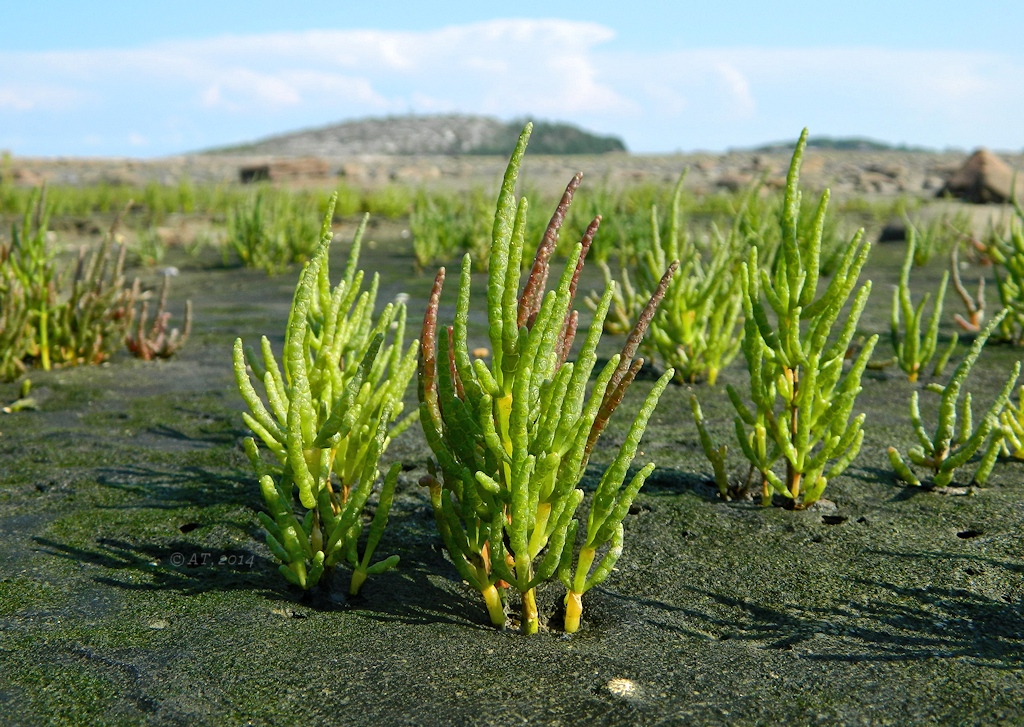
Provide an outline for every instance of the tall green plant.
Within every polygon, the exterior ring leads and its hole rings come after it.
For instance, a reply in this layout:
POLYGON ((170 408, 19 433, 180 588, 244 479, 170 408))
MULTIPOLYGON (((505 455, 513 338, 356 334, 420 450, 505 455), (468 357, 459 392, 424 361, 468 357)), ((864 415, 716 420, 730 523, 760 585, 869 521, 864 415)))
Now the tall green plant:
POLYGON ((528 204, 524 197, 516 201, 514 190, 530 131, 529 123, 520 137, 505 173, 495 212, 488 270, 487 313, 492 354, 490 365, 481 359, 471 360, 467 331, 470 309, 471 260, 464 257, 454 324, 438 330, 438 309, 445 271, 439 269, 424 320, 419 371, 420 421, 439 466, 426 479, 441 537, 460 575, 482 594, 492 623, 503 627, 505 588, 512 587, 521 594, 522 632, 535 633, 539 627, 535 587, 557 574, 567 589, 565 627, 570 632, 578 630, 584 592, 605 579, 621 553, 624 515, 654 465, 645 466, 622 487, 647 421, 673 372, 665 373, 647 396, 612 464, 603 474, 583 527, 574 516, 584 494, 578 486, 596 441, 643 363, 632 358, 675 266, 667 272, 624 347, 602 370, 588 398, 586 388, 597 359, 596 351, 613 290, 607 288, 576 360, 568 361, 579 318, 572 308, 582 266, 601 219, 596 217, 570 255, 555 289, 545 292, 550 259, 581 175, 571 180, 540 243, 524 288, 519 292, 528 204))
POLYGON ((359 250, 367 219, 358 228, 342 280, 331 289, 328 270, 332 205, 322 226, 319 246, 302 273, 291 307, 284 346, 283 366, 279 366, 268 339, 262 337, 260 354, 244 348, 241 339, 235 341, 233 359, 237 386, 250 410, 242 416, 276 461, 264 461, 253 438, 245 439, 245 449, 259 478, 268 513, 258 514, 267 532, 267 545, 282 564, 279 571, 292 583, 308 590, 343 561, 353 568, 349 592, 356 595, 367 576, 395 567, 397 555, 371 564, 373 553, 384 531, 400 468, 397 463, 388 471, 363 551, 359 553, 363 511, 378 477, 379 460, 394 435, 409 425, 412 416, 394 425, 403 408, 403 396, 416 365, 417 341, 402 351, 406 314, 402 303, 388 303, 375 321, 373 315, 378 283, 376 274, 368 290, 363 290, 363 272, 357 269, 359 250), (254 387, 252 377, 262 384, 266 402, 254 387), (296 491, 302 511, 296 513, 293 498, 296 491), (391 343, 385 343, 394 325, 391 343))
POLYGON ((767 502, 773 492, 788 498, 795 508, 805 508, 819 499, 829 480, 840 474, 856 456, 863 439, 863 414, 850 419, 862 375, 878 337, 870 338, 844 377, 843 363, 871 288, 869 280, 856 292, 847 318, 837 337, 830 339, 832 330, 851 294, 870 249, 859 230, 845 250, 825 291, 817 296, 822 235, 829 196, 827 190, 821 197, 808 235, 800 234, 799 170, 807 139, 807 129, 803 130, 788 171, 781 224, 781 245, 772 273, 758 265, 758 250, 752 247, 742 273, 744 321, 743 349, 749 370, 752 407, 745 404, 731 384, 727 390, 737 412, 735 425, 741 451, 762 476, 764 497, 767 502), (773 469, 780 459, 786 469, 781 478, 773 469))

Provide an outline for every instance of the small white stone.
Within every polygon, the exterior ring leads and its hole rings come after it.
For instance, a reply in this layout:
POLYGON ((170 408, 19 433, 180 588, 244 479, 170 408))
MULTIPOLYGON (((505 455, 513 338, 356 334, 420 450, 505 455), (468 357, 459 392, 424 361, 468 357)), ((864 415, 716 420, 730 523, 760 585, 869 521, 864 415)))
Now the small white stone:
POLYGON ((613 696, 621 698, 628 698, 637 696, 638 690, 637 685, 631 680, 627 678, 613 678, 606 683, 606 688, 613 696))

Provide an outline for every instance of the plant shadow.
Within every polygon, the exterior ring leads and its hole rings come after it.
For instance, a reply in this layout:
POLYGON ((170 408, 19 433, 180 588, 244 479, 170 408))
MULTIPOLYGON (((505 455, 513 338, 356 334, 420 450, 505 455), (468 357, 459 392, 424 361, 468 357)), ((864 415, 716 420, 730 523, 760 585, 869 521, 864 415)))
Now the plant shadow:
POLYGON ((141 502, 127 503, 116 507, 131 508, 146 507, 162 509, 173 509, 185 507, 202 507, 214 505, 249 505, 260 500, 258 484, 250 471, 239 468, 216 470, 193 465, 163 469, 141 465, 127 465, 100 469, 96 480, 102 486, 119 490, 141 497, 141 502))
POLYGON ((174 593, 191 596, 213 591, 250 591, 261 593, 266 599, 316 611, 351 611, 381 622, 424 625, 441 623, 484 629, 490 629, 482 604, 473 602, 464 585, 454 578, 454 569, 434 547, 400 551, 401 559, 398 569, 369 578, 358 597, 347 594, 349 568, 340 567, 331 578, 307 592, 289 585, 278 571, 278 561, 255 551, 254 543, 229 550, 199 546, 195 543, 179 540, 158 544, 141 544, 113 538, 97 538, 93 547, 72 546, 49 538, 36 537, 32 539, 46 555, 103 568, 108 574, 94 576, 91 580, 102 585, 128 591, 174 593))
MULTIPOLYGON (((716 606, 705 611, 606 591, 611 597, 631 601, 645 612, 644 621, 658 628, 695 638, 746 641, 767 649, 800 649, 801 658, 849 663, 911 661, 931 659, 964 659, 975 665, 1000 669, 1024 668, 1024 599, 1007 594, 997 598, 962 587, 909 587, 885 581, 858 578, 853 581, 871 597, 830 607, 768 606, 748 598, 694 588, 682 588, 699 600, 708 599, 716 606)), ((1007 570, 1016 582, 1024 572, 1024 565, 942 552, 916 553, 874 552, 879 555, 902 558, 938 558, 959 559, 1007 570)))
POLYGON ((135 543, 109 538, 99 538, 93 548, 73 546, 36 536, 34 540, 47 555, 104 568, 113 574, 94 577, 95 582, 120 589, 138 591, 172 591, 185 595, 195 595, 213 590, 263 590, 276 568, 269 559, 246 548, 233 549, 230 554, 214 549, 197 547, 194 542, 174 541, 160 545, 135 543), (116 577, 121 573, 131 574, 126 578, 116 577), (137 579, 138 574, 145 575, 143 579, 137 579))

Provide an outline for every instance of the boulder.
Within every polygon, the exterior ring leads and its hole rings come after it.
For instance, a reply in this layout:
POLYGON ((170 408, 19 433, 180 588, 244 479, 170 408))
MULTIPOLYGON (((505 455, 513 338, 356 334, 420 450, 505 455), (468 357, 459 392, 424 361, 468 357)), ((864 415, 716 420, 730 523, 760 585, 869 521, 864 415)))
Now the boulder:
POLYGON ((313 157, 300 157, 292 159, 277 159, 266 163, 245 165, 239 168, 239 180, 243 183, 250 183, 263 181, 282 182, 307 181, 324 179, 330 177, 330 167, 324 160, 313 157))
POLYGON ((879 234, 878 239, 878 243, 897 242, 902 242, 907 240, 907 229, 906 222, 901 220, 896 221, 891 221, 884 225, 879 234))
POLYGON ((939 191, 938 196, 950 196, 976 203, 1005 202, 1010 199, 1013 184, 1014 172, 1008 165, 988 150, 981 148, 974 152, 959 169, 954 172, 939 191))

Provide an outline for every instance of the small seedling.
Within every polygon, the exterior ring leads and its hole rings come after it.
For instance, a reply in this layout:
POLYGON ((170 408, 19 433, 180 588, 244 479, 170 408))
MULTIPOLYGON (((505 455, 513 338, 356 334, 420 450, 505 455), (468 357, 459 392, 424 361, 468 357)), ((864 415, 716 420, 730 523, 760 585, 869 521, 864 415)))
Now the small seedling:
POLYGON ((720 496, 725 500, 730 500, 743 494, 743 490, 732 487, 729 482, 726 466, 726 457, 728 449, 726 445, 715 445, 706 426, 703 413, 696 395, 691 395, 690 404, 695 424, 697 428, 701 445, 708 459, 712 463, 715 480, 720 496))
MULTIPOLYGON (((1020 372, 1020 361, 1015 363, 1012 374, 976 429, 973 426, 970 392, 966 394, 960 404, 961 389, 988 338, 1008 313, 1005 309, 992 319, 975 340, 964 359, 958 366, 946 386, 930 385, 929 390, 941 394, 938 417, 939 421, 934 435, 929 436, 922 423, 917 390, 912 393, 910 404, 911 420, 920 445, 910 449, 907 454, 912 464, 930 470, 932 484, 937 487, 947 486, 952 480, 955 470, 964 465, 978 452, 983 454, 972 480, 974 484, 983 486, 994 465, 1005 433, 999 419, 1020 372), (958 424, 958 403, 960 411, 958 424)), ((888 455, 898 478, 912 485, 921 485, 921 481, 905 462, 896 448, 889 446, 888 455)))

